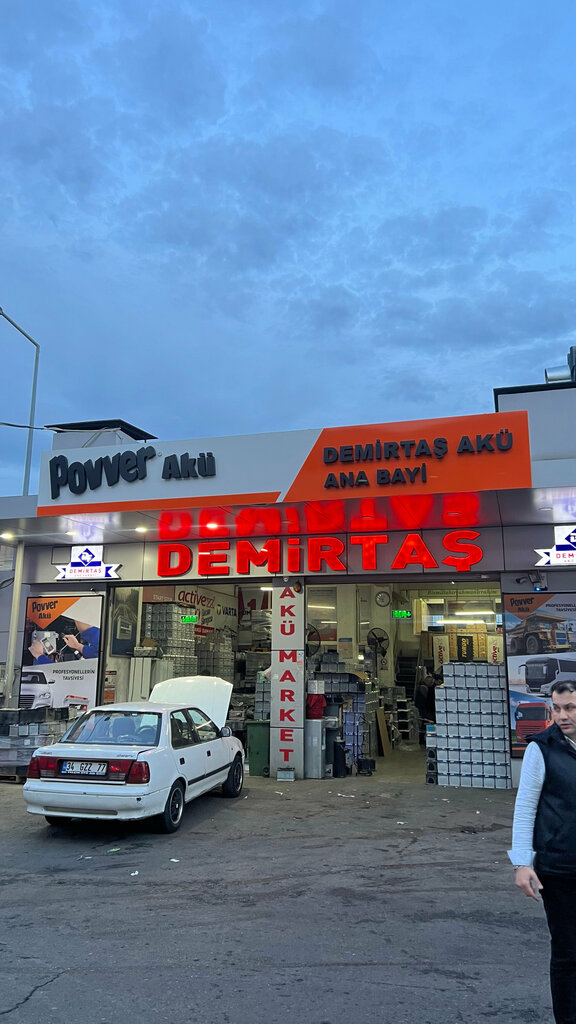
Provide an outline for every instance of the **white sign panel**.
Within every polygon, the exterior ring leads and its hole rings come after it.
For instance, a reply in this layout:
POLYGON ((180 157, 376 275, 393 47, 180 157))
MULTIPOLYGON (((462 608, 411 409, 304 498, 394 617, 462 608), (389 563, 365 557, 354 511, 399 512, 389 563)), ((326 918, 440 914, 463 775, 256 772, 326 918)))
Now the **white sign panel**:
POLYGON ((303 585, 294 581, 290 584, 283 583, 274 588, 272 603, 271 687, 270 746, 270 767, 273 775, 281 768, 294 767, 296 779, 304 777, 305 673, 305 602, 303 585))
POLYGON ((70 562, 65 565, 57 565, 58 574, 54 579, 59 580, 113 579, 119 579, 117 571, 121 563, 107 564, 103 561, 103 545, 83 545, 72 547, 70 562))
POLYGON ((549 549, 535 549, 536 553, 540 556, 539 560, 535 562, 536 566, 576 566, 576 525, 554 526, 554 546, 549 549))

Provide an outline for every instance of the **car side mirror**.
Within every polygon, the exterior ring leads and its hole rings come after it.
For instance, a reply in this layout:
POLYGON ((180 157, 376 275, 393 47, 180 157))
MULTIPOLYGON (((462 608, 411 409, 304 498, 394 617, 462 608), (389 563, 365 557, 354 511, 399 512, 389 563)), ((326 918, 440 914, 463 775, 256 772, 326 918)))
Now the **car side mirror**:
POLYGON ((220 732, 220 736, 223 737, 231 737, 232 735, 232 731, 229 727, 225 726, 221 728, 220 732))

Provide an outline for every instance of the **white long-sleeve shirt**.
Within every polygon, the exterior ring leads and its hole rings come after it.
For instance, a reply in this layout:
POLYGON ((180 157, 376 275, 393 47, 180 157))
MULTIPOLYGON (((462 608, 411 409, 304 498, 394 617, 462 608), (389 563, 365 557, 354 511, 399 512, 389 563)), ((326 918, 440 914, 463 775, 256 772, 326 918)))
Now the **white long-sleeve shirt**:
MULTIPOLYGON (((528 744, 524 755, 518 791, 515 804, 513 823, 512 849, 507 852, 513 866, 532 866, 534 861, 533 836, 537 809, 545 777, 545 763, 540 747, 533 742, 528 744)), ((571 745, 576 751, 576 743, 567 737, 571 745)))

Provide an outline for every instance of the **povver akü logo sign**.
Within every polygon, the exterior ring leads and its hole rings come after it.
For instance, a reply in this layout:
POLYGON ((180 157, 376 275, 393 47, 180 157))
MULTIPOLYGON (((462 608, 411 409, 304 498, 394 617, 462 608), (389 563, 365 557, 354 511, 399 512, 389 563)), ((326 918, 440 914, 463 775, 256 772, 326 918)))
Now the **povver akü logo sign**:
POLYGON ((68 564, 57 565, 58 573, 55 580, 87 579, 119 579, 117 571, 121 563, 108 564, 103 561, 103 545, 85 545, 83 546, 72 546, 71 551, 71 558, 68 564))

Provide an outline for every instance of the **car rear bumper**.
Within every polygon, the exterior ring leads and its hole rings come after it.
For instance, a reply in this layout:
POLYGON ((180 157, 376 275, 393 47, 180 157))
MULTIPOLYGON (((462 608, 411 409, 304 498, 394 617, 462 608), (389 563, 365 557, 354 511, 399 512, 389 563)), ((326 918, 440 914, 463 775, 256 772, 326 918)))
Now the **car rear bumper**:
POLYGON ((23 787, 23 795, 29 813, 36 814, 108 820, 112 818, 119 820, 134 820, 159 814, 163 811, 170 789, 150 791, 147 786, 126 786, 92 783, 28 780, 23 787))

